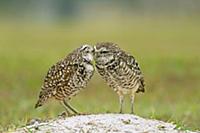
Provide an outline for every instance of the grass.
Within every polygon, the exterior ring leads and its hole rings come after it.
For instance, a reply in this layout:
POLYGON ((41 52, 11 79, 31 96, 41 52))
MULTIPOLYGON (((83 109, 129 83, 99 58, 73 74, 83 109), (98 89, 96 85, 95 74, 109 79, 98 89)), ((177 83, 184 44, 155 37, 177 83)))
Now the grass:
MULTIPOLYGON (((200 25, 199 20, 191 19, 191 20, 163 18, 147 19, 149 18, 121 19, 116 18, 105 22, 92 20, 73 23, 65 23, 57 25, 46 26, 27 23, 5 23, 1 22, 0 27, 0 96, 0 124, 3 130, 11 129, 22 126, 30 119, 39 117, 44 119, 56 117, 63 109, 57 101, 51 101, 43 107, 37 110, 34 109, 34 105, 38 97, 38 94, 45 75, 49 67, 68 53, 79 46, 83 43, 89 43, 94 44, 100 41, 112 41, 117 43, 124 49, 135 56, 138 60, 145 76, 147 86, 145 94, 138 94, 136 98, 135 107, 136 114, 147 118, 152 118, 177 123, 177 127, 184 129, 200 130, 200 81, 200 57, 199 50, 200 39, 199 37, 200 25)), ((85 112, 95 113, 118 112, 118 97, 112 90, 107 87, 105 83, 98 74, 95 74, 88 86, 84 91, 71 100, 71 104, 79 110, 85 112)), ((130 103, 127 96, 125 108, 125 112, 130 112, 130 103)))

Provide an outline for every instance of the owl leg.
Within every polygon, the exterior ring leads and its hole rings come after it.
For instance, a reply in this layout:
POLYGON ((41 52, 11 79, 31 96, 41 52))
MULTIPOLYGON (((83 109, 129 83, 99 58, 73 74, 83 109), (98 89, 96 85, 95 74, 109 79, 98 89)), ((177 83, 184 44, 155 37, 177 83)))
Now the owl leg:
MULTIPOLYGON (((65 113, 67 113, 67 116, 70 116, 71 114, 67 107, 64 103, 64 101, 60 101, 60 102, 65 109, 66 110, 65 113)), ((61 113, 62 114, 58 116, 63 116, 65 114, 63 113, 65 112, 61 113)))
POLYGON ((66 100, 63 100, 64 103, 66 107, 76 114, 79 114, 78 111, 77 111, 66 102, 66 100))
POLYGON ((123 108, 124 96, 123 95, 119 95, 120 108, 120 109, 119 113, 123 113, 123 108))
POLYGON ((134 114, 134 103, 135 93, 131 95, 131 114, 134 114))

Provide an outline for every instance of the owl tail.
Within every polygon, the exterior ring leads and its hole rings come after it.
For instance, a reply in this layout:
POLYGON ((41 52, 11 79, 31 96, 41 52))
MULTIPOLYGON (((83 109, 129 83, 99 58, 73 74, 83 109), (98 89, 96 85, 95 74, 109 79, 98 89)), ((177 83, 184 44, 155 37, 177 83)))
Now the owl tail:
POLYGON ((143 92, 144 94, 145 90, 145 84, 144 79, 141 79, 139 87, 137 91, 136 92, 136 93, 143 92))
POLYGON ((140 86, 136 92, 136 93, 143 92, 144 94, 145 90, 143 86, 140 86))
POLYGON ((40 93, 39 98, 36 104, 35 103, 35 108, 41 107, 47 100, 47 99, 51 97, 51 95, 47 94, 47 91, 46 93, 43 89, 40 93))
POLYGON ((39 99, 35 105, 35 108, 41 107, 43 104, 41 100, 39 99))

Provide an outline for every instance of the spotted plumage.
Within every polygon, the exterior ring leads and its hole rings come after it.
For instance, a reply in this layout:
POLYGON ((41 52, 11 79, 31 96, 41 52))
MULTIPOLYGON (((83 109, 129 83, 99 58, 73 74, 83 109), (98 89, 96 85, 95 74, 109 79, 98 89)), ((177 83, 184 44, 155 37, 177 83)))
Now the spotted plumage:
MULTIPOLYGON (((84 45, 79 48, 75 50, 63 59, 58 62, 50 68, 44 80, 44 82, 41 90, 39 95, 39 99, 35 106, 35 108, 42 106, 49 98, 55 98, 55 99, 60 101, 66 108, 66 109, 69 109, 74 112, 77 113, 67 102, 81 90, 87 86, 87 84, 93 75, 94 71, 94 67, 92 63, 93 59, 93 54, 94 50, 92 46, 86 45, 84 45)), ((67 114, 68 113, 70 112, 67 110, 67 114)))
POLYGON ((133 114, 133 106, 135 94, 136 93, 145 91, 144 86, 144 79, 142 73, 138 64, 135 58, 131 55, 120 49, 116 44, 108 42, 104 42, 102 43, 98 43, 95 47, 95 57, 96 67, 99 73, 109 86, 114 89, 115 93, 116 91, 119 96, 120 104, 120 113, 122 113, 122 107, 124 99, 124 95, 126 94, 130 94, 131 96, 131 111, 133 114))

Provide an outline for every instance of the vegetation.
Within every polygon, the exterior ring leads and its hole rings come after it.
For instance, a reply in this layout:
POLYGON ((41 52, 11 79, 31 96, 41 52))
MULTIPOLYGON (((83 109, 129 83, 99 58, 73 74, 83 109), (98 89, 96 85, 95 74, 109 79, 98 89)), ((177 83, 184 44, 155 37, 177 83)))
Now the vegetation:
MULTIPOLYGON (((184 127, 181 129, 187 129, 200 130, 200 72, 200 46, 199 48, 200 40, 199 34, 200 28, 200 24, 199 20, 193 20, 169 18, 140 18, 136 17, 133 19, 126 18, 122 19, 118 18, 113 19, 97 20, 80 21, 76 23, 72 23, 68 22, 57 25, 39 25, 28 23, 23 25, 17 22, 9 23, 1 22, 0 27, 1 30, 0 35, 0 124, 3 130, 10 128, 17 127, 25 125, 28 120, 34 118, 54 118, 65 109, 56 101, 52 100, 43 107, 36 110, 34 108, 43 79, 49 67, 60 59, 67 55, 71 51, 84 43, 94 44, 101 41, 109 41, 118 43, 121 47, 136 57, 140 64, 146 79, 146 93, 137 95, 135 105, 135 113, 140 116, 148 118, 153 118, 177 123, 178 127, 184 127)), ((81 93, 71 100, 71 104, 76 108, 82 112, 96 113, 117 112, 119 109, 117 96, 104 82, 96 72, 87 88, 81 93)), ((127 96, 125 110, 128 114, 130 111, 130 104, 127 96)))

